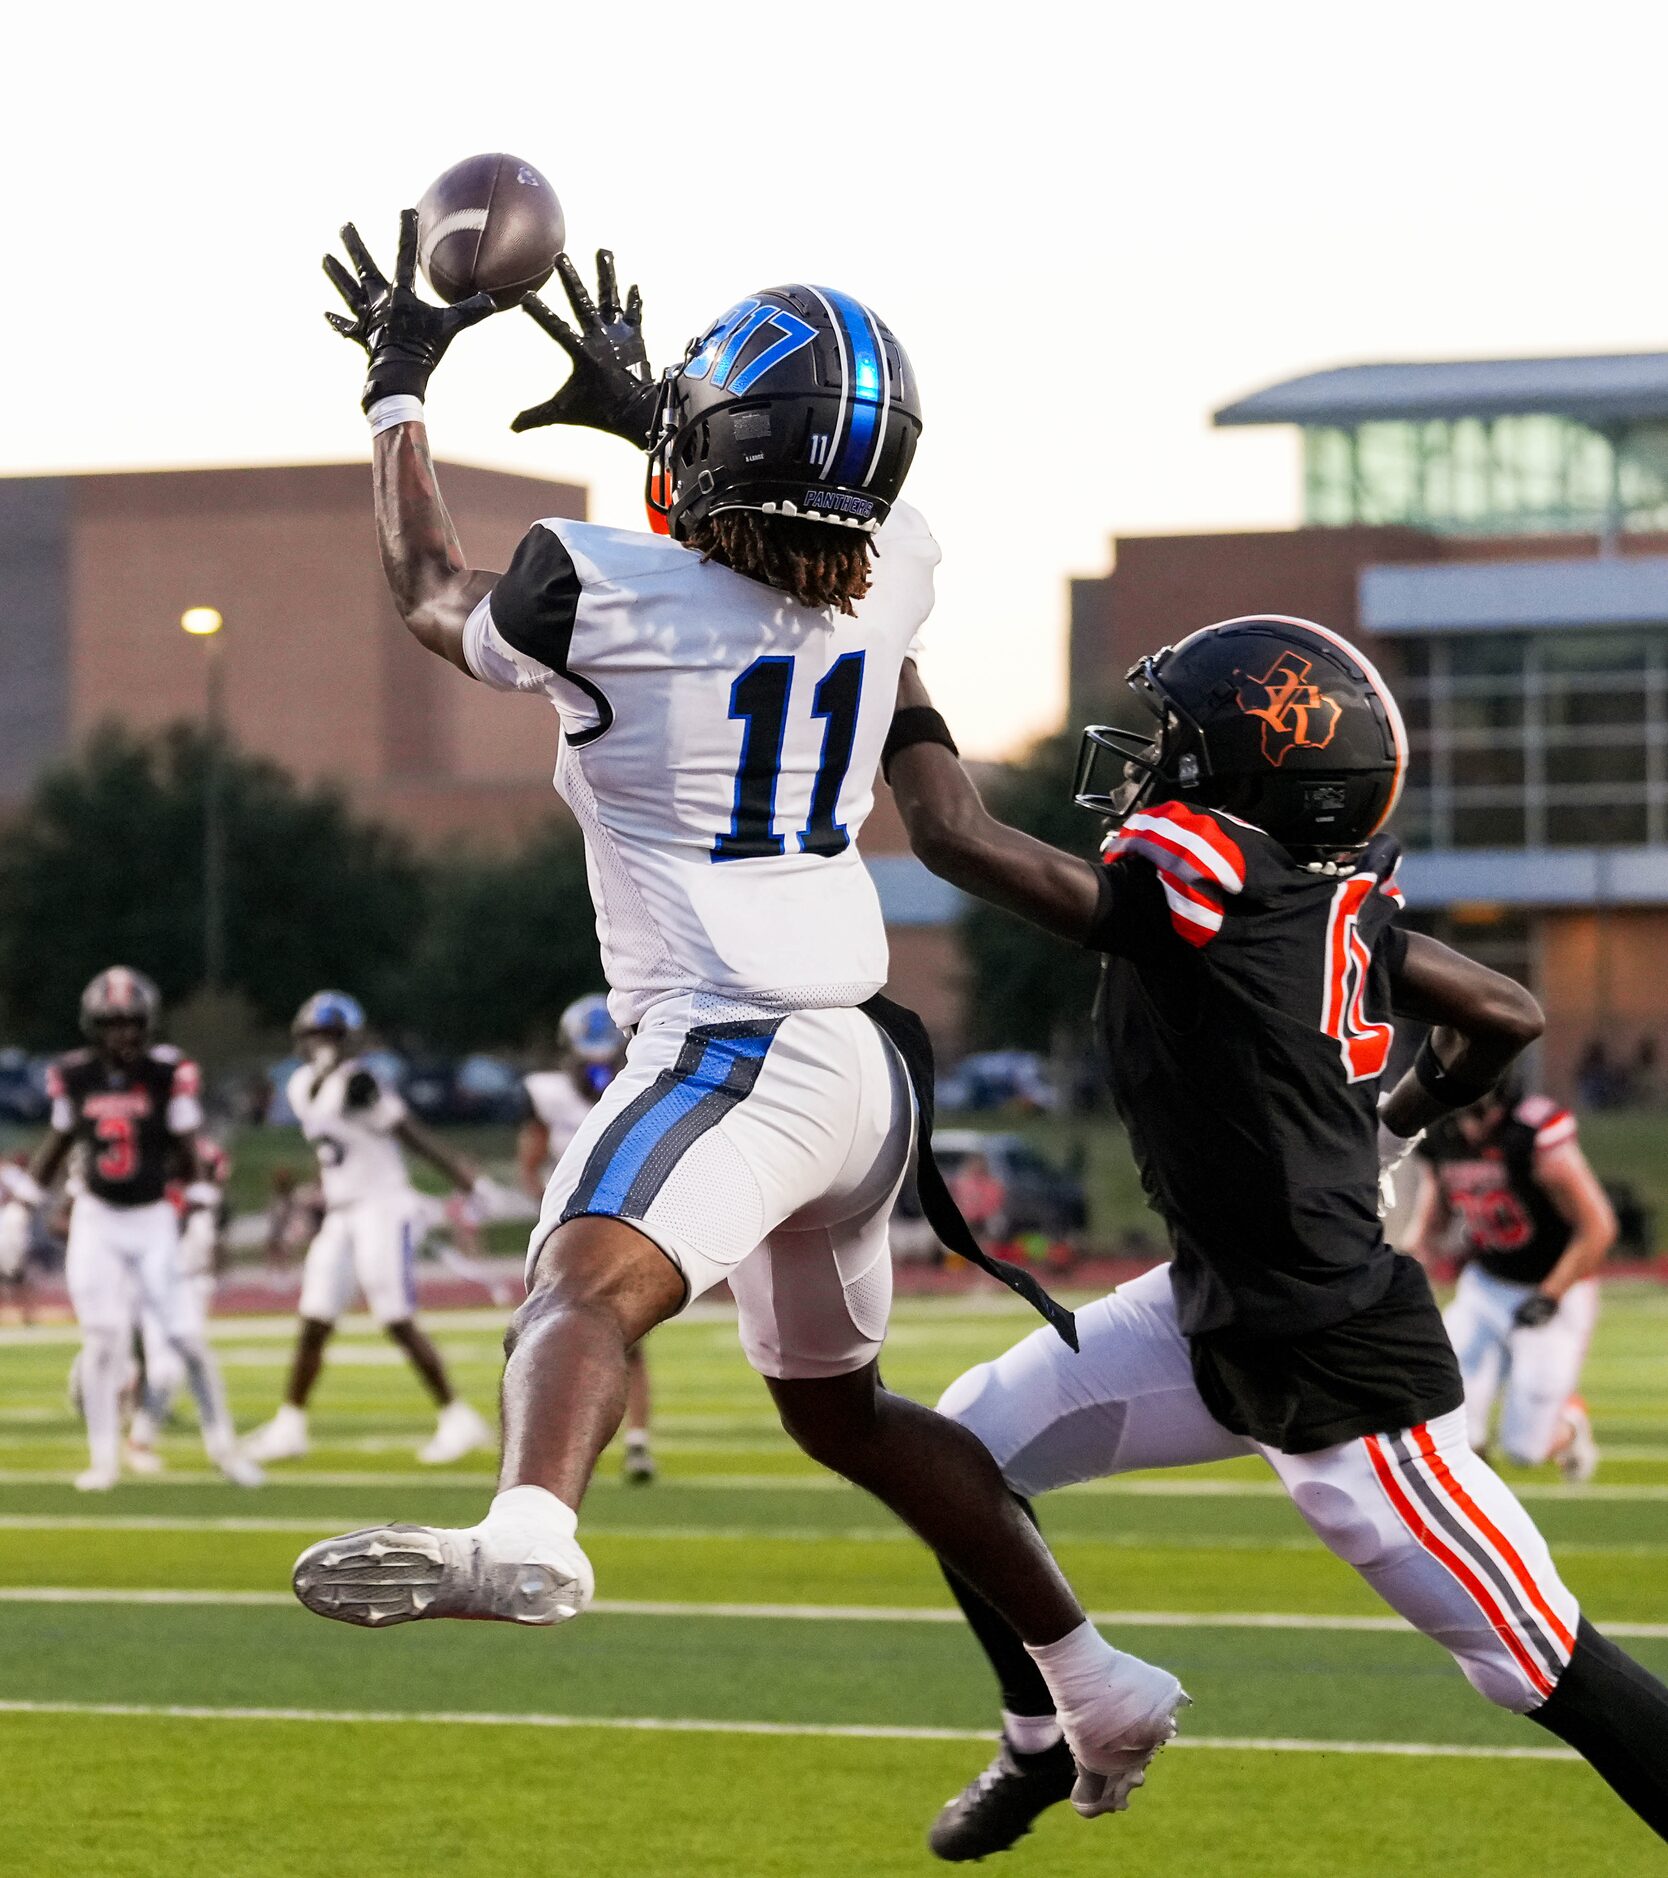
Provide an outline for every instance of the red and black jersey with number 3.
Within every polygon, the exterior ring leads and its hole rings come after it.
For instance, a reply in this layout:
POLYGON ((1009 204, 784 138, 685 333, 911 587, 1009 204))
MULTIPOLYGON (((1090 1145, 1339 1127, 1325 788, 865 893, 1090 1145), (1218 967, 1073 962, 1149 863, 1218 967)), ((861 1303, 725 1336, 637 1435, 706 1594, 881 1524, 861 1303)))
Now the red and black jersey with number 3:
POLYGON ((1202 1394, 1218 1420, 1296 1452, 1457 1407, 1459 1381, 1424 1274, 1385 1243, 1378 1210, 1377 1097, 1393 1039, 1390 984, 1406 944, 1394 921, 1403 899, 1393 880, 1400 849, 1390 836, 1374 837, 1346 875, 1304 868, 1264 832, 1225 813, 1169 802, 1134 812, 1105 841, 1101 910, 1088 943, 1105 957, 1098 1013, 1110 1082, 1151 1202, 1169 1227, 1179 1322, 1189 1337, 1202 1394))
POLYGON ((1469 1141, 1456 1118, 1432 1129, 1419 1151, 1430 1164, 1446 1207, 1457 1220, 1465 1255, 1496 1277, 1511 1283, 1537 1286, 1554 1269, 1566 1250, 1574 1231, 1534 1173, 1538 1155, 1576 1140, 1576 1117, 1547 1096, 1531 1095, 1508 1110, 1502 1108, 1485 1136, 1469 1141))
POLYGON ((163 1199, 174 1172, 175 1136, 192 1134, 201 1121, 198 1067, 174 1049, 159 1045, 143 1051, 131 1065, 117 1066, 95 1049, 79 1050, 60 1059, 47 1074, 54 1130, 73 1136, 80 1151, 80 1172, 88 1191, 99 1199, 117 1206, 147 1205, 163 1199))

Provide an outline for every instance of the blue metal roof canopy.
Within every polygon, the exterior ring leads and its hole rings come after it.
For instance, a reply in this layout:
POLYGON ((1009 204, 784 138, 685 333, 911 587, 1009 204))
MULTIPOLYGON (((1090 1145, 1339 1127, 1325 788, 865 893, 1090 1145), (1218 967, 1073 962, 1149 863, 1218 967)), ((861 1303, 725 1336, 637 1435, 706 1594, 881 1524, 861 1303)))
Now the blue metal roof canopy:
POLYGON ((1308 374, 1267 387, 1216 411, 1213 420, 1217 426, 1276 424, 1349 428, 1365 423, 1554 414, 1601 430, 1668 418, 1668 352, 1556 358, 1354 365, 1308 374))

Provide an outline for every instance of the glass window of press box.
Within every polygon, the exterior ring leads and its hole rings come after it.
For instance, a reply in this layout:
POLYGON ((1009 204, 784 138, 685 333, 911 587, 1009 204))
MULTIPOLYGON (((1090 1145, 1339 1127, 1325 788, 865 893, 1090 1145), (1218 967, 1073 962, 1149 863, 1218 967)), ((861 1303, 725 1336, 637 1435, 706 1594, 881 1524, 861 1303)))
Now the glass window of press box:
POLYGON ((1309 525, 1402 524, 1439 532, 1520 533, 1668 529, 1668 422, 1638 423, 1611 435, 1556 415, 1519 415, 1507 417, 1365 423, 1352 428, 1312 427, 1304 429, 1305 516, 1309 525))
POLYGON ((1668 625, 1615 630, 1435 635, 1402 643, 1397 694, 1402 703, 1410 741, 1410 777, 1396 824, 1405 844, 1418 848, 1581 847, 1659 843, 1668 840, 1668 625))

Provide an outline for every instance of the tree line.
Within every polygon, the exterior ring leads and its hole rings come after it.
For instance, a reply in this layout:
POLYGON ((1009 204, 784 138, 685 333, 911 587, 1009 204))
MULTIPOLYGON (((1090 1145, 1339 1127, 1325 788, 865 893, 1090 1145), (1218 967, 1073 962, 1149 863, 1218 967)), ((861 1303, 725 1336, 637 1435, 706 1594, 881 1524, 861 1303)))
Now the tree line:
POLYGON ((383 1036, 445 1050, 546 1046, 562 1007, 602 983, 582 848, 577 831, 555 820, 519 851, 420 853, 399 834, 356 816, 339 790, 303 786, 279 765, 226 745, 214 753, 201 728, 181 725, 146 736, 113 726, 97 732, 75 758, 44 773, 16 815, 0 829, 0 1042, 38 1050, 62 1049, 75 1033, 80 990, 99 969, 118 961, 149 973, 173 1007, 205 991, 205 807, 208 788, 217 789, 224 832, 224 991, 243 1002, 258 1025, 279 1030, 311 991, 331 985, 359 995, 383 1036))
MULTIPOLYGON (((46 771, 0 835, 0 1043, 54 1051, 74 1038, 80 989, 101 968, 118 961, 147 972, 176 1010, 205 990, 205 807, 208 788, 217 788, 224 831, 224 992, 242 1001, 257 1026, 277 1032, 309 993, 327 985, 354 992, 389 1041, 447 1051, 545 1048, 565 1004, 602 984, 581 837, 558 817, 516 852, 420 851, 398 833, 357 816, 338 789, 302 785, 277 763, 222 744, 214 761, 202 728, 183 724, 146 736, 115 726, 99 730, 73 759, 46 771)), ((1080 1042, 1096 976, 1092 958, 1001 912, 975 906, 963 920, 970 983, 969 1038, 976 1046, 1051 1049, 1066 1028, 1080 1042)), ((1076 736, 1043 740, 989 788, 994 812, 1039 837, 1080 853, 1092 853, 1097 829, 1069 800, 1076 736)))

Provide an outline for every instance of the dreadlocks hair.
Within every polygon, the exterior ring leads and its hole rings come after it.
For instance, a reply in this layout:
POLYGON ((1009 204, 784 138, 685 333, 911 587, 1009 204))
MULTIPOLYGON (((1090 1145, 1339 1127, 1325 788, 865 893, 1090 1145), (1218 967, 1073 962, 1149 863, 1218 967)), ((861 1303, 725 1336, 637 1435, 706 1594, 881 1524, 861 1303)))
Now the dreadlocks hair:
POLYGON ((730 509, 705 517, 691 529, 686 543, 707 559, 782 591, 805 608, 833 608, 846 615, 854 614, 853 602, 869 592, 871 542, 868 534, 840 525, 743 509, 730 509))

